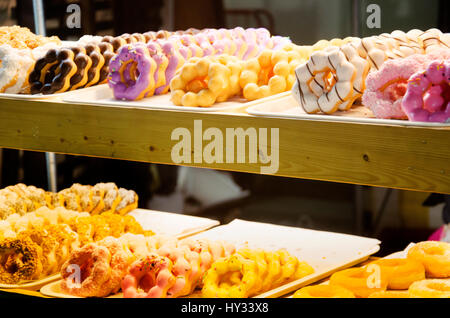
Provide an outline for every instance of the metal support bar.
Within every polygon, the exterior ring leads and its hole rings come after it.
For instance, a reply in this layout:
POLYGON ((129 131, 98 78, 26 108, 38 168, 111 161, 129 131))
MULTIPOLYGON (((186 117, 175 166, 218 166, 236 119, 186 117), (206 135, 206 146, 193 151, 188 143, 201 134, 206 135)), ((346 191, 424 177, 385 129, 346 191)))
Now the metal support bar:
MULTIPOLYGON (((45 36, 46 34, 45 21, 43 0, 33 0, 33 12, 35 28, 35 33, 39 35, 45 36)), ((46 159, 46 164, 48 183, 48 189, 53 192, 57 192, 57 182, 56 173, 57 175, 56 166, 56 162, 55 153, 45 153, 46 159)))

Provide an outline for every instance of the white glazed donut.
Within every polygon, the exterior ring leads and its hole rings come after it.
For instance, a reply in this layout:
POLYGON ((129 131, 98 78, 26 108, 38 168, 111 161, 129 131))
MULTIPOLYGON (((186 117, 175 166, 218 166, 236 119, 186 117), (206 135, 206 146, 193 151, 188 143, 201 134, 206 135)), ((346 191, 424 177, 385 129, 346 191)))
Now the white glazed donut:
POLYGON ((31 50, 27 49, 20 49, 22 50, 17 50, 16 54, 20 57, 20 63, 21 65, 17 72, 17 79, 15 84, 5 89, 5 93, 15 94, 19 93, 23 93, 27 91, 28 83, 28 76, 32 70, 35 62, 31 55, 31 50))
POLYGON ((22 58, 17 52, 18 50, 13 48, 9 45, 5 44, 0 46, 0 59, 1 63, 0 70, 0 92, 4 93, 6 89, 15 85, 18 79, 19 75, 19 71, 21 67, 21 63, 22 58))
POLYGON ((301 65, 296 69, 297 83, 293 88, 293 93, 299 103, 307 113, 316 113, 320 111, 330 114, 336 111, 340 105, 344 103, 353 96, 353 84, 356 74, 356 67, 348 61, 344 53, 337 47, 331 47, 324 51, 317 51, 312 54, 307 62, 301 65))

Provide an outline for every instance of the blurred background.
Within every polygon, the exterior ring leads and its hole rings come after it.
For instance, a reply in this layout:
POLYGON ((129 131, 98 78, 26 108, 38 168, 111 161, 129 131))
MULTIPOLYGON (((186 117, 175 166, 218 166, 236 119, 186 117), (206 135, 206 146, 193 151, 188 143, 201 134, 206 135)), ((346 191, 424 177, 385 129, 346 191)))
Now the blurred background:
MULTIPOLYGON (((238 173, 228 173, 209 170, 63 155, 57 155, 58 190, 77 182, 88 184, 113 181, 120 186, 135 190, 140 196, 140 207, 210 217, 226 223, 235 218, 377 237, 383 242, 380 253, 385 254, 402 249, 410 242, 424 240, 444 222, 445 196, 435 194, 285 178, 238 173)), ((180 30, 193 27, 198 28, 266 27, 272 34, 289 36, 294 43, 308 45, 322 39, 343 38, 349 36, 366 36, 395 30, 426 29, 436 27, 449 33, 450 0, 385 0, 381 1, 351 0, 225 0, 221 1, 201 0, 82 0, 76 1, 44 0, 46 35, 56 35, 63 39, 72 40, 86 34, 108 35, 161 30, 180 30), (80 9, 81 28, 68 28, 67 20, 73 12, 67 9, 70 4, 77 4, 80 9), (380 26, 372 28, 367 22, 373 12, 367 9, 374 4, 380 9, 380 26)), ((47 189, 47 172, 43 153, 1 149, 0 164, 0 182, 2 187, 21 182, 47 189)), ((0 25, 19 25, 28 27, 34 31, 32 0, 0 0, 0 25)))

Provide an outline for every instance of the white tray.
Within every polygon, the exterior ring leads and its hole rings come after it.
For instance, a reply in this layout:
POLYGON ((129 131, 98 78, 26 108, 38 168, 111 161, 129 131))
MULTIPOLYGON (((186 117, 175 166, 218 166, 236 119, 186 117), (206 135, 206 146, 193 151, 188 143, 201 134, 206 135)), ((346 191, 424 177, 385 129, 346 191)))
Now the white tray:
POLYGON ((271 117, 304 120, 334 121, 341 122, 346 122, 363 123, 389 125, 404 126, 431 127, 450 127, 450 123, 413 122, 406 120, 384 119, 379 119, 374 117, 370 109, 364 106, 355 106, 347 111, 337 111, 331 115, 321 114, 308 114, 300 107, 293 96, 290 94, 277 99, 254 105, 246 109, 247 113, 254 116, 271 117))
POLYGON ((103 86, 107 86, 107 84, 100 84, 102 85, 98 85, 86 88, 81 88, 74 91, 68 91, 60 93, 50 94, 16 94, 0 93, 0 98, 14 99, 27 100, 35 100, 48 99, 52 99, 56 98, 61 99, 65 96, 67 96, 75 92, 81 94, 83 94, 83 92, 87 91, 103 86))
POLYGON ((191 237, 194 238, 205 238, 217 240, 224 240, 234 244, 238 250, 240 247, 261 248, 268 250, 275 250, 284 248, 301 261, 305 261, 314 268, 315 272, 305 277, 256 296, 258 298, 269 298, 282 296, 331 275, 335 271, 355 265, 365 260, 379 250, 380 240, 344 234, 268 224, 246 221, 237 219, 228 224, 216 227, 191 237))
POLYGON ((155 109, 164 110, 187 111, 206 112, 211 112, 226 111, 239 108, 244 108, 267 101, 277 99, 281 97, 290 95, 290 92, 286 92, 250 102, 248 102, 242 98, 233 98, 228 101, 214 104, 210 107, 191 107, 177 106, 172 103, 170 99, 170 93, 162 95, 157 95, 136 101, 118 100, 114 98, 112 89, 109 88, 108 85, 103 85, 99 86, 94 86, 82 91, 73 91, 63 97, 63 101, 72 103, 105 106, 116 106, 134 108, 155 109))
POLYGON ((140 223, 144 230, 151 230, 157 234, 174 236, 180 239, 209 229, 220 224, 220 221, 200 217, 174 213, 164 212, 142 209, 135 209, 128 214, 131 215, 140 223))

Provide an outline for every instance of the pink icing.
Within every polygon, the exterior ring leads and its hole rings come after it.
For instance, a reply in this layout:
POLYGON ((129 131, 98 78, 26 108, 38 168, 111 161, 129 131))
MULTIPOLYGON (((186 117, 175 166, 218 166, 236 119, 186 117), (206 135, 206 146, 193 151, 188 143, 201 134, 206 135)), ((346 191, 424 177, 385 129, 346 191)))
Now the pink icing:
POLYGON ((402 101, 402 107, 410 121, 439 122, 447 122, 450 117, 450 90, 449 86, 450 78, 450 63, 446 62, 432 61, 425 71, 413 74, 408 81, 407 91, 402 101))

